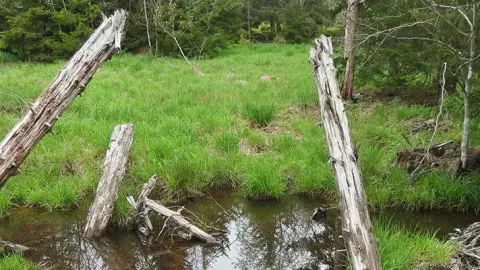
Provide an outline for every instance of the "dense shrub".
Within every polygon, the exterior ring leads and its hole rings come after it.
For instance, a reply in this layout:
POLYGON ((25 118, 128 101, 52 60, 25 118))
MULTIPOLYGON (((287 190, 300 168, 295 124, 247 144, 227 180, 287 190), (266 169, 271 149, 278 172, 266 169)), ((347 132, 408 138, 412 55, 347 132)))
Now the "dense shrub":
POLYGON ((31 7, 19 12, 14 16, 9 17, 7 21, 9 29, 0 33, 0 49, 7 51, 16 55, 22 60, 45 61, 50 61, 56 58, 66 58, 72 55, 83 43, 91 33, 94 25, 100 18, 100 11, 99 7, 87 0, 74 0, 66 2, 65 7, 56 9, 54 4, 50 5, 40 3, 36 6, 31 7))

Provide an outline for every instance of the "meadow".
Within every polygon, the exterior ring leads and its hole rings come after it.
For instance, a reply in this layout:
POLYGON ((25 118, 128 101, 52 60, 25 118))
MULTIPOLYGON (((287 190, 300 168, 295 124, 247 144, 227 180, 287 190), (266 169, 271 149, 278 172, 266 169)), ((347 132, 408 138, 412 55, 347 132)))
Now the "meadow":
MULTIPOLYGON (((101 175, 103 160, 112 130, 117 124, 132 123, 135 129, 134 141, 127 175, 123 182, 115 212, 115 219, 118 224, 128 217, 130 210, 125 196, 138 194, 143 184, 155 172, 161 177, 171 195, 179 197, 199 195, 203 191, 226 188, 251 198, 280 198, 287 193, 327 198, 335 203, 335 185, 319 111, 318 99, 309 62, 307 45, 244 44, 234 46, 214 58, 194 61, 205 75, 200 77, 183 60, 126 54, 116 55, 97 72, 82 97, 77 98, 47 136, 39 143, 21 167, 21 173, 11 179, 0 192, 0 215, 8 214, 13 205, 25 205, 53 209, 70 209, 90 201, 101 175)), ((409 174, 393 166, 397 152, 410 147, 428 145, 432 131, 411 132, 411 123, 434 118, 439 108, 403 104, 399 98, 381 102, 369 99, 347 105, 352 134, 359 151, 359 160, 370 206, 374 208, 401 207, 410 209, 429 208, 480 211, 480 178, 475 174, 461 180, 437 171, 427 172, 411 186, 406 180, 409 174)), ((0 59, 0 135, 4 136, 14 125, 60 69, 64 62, 48 64, 16 62, 4 55, 0 59)), ((410 260, 405 259, 406 267, 415 260, 418 247, 442 254, 430 256, 428 260, 446 261, 455 249, 427 235, 417 236, 399 228, 391 229, 379 224, 378 234, 393 241, 389 244, 380 242, 382 261, 394 251, 395 241, 413 247, 410 260)), ((451 105, 442 121, 445 128, 438 133, 435 142, 461 139, 461 117, 451 105)), ((472 145, 480 144, 479 121, 475 118, 472 123, 472 145)), ((448 104, 456 104, 453 96, 448 104)), ((15 257, 11 262, 22 261, 15 257)), ((390 255, 391 260, 400 257, 390 255)))

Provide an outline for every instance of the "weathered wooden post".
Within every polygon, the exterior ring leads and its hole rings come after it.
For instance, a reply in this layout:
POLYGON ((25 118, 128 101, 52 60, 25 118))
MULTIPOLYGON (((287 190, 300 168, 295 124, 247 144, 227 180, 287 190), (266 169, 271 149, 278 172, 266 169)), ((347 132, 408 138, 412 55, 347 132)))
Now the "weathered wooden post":
POLYGON ((348 120, 341 97, 336 76, 336 71, 332 57, 333 51, 331 39, 321 35, 320 39, 315 39, 315 48, 310 49, 310 60, 312 64, 319 97, 323 124, 325 130, 339 197, 340 207, 343 224, 343 234, 351 266, 355 270, 374 270, 381 269, 376 238, 373 233, 368 211, 368 207, 361 176, 350 135, 348 120))
POLYGON ((89 211, 86 226, 85 224, 84 236, 88 237, 101 235, 108 224, 113 213, 115 202, 117 198, 117 191, 125 175, 126 168, 131 145, 132 145, 134 132, 133 125, 129 124, 116 126, 111 136, 109 148, 106 154, 104 163, 103 174, 96 191, 96 197, 89 211))
POLYGON ((48 87, 32 105, 29 110, 20 122, 11 130, 0 144, 0 189, 10 177, 17 173, 19 167, 33 149, 36 144, 47 134, 58 119, 75 97, 81 94, 97 69, 110 57, 113 52, 120 49, 120 44, 123 36, 126 13, 124 10, 117 10, 114 15, 105 20, 95 31, 78 52, 76 53, 56 76, 48 87))

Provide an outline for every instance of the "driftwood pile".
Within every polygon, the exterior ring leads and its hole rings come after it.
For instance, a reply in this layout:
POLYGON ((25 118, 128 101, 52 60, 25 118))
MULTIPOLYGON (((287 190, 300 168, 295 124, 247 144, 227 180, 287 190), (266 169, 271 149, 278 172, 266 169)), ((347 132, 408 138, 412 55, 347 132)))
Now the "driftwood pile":
POLYGON ((455 264, 461 269, 480 269, 480 222, 476 222, 471 225, 467 228, 463 230, 457 229, 451 236, 449 241, 457 245, 458 249, 457 260, 455 264))
POLYGON ((153 226, 150 220, 149 215, 150 212, 154 212, 163 216, 166 218, 165 223, 170 221, 181 227, 187 233, 182 235, 183 238, 190 239, 193 237, 204 241, 207 243, 215 243, 219 242, 215 238, 191 223, 181 215, 183 207, 176 211, 171 210, 159 203, 148 198, 148 196, 154 188, 157 180, 157 176, 153 175, 147 184, 145 184, 136 202, 132 196, 127 197, 129 202, 134 210, 134 222, 138 230, 146 236, 150 235, 153 230, 153 226))
POLYGON ((424 172, 436 169, 453 174, 461 174, 467 172, 478 171, 480 168, 480 148, 469 149, 468 154, 467 167, 464 169, 460 169, 459 165, 460 149, 459 144, 453 141, 447 141, 429 147, 421 148, 416 148, 404 150, 397 154, 396 165, 398 167, 406 170, 410 174, 412 179, 415 179, 424 172))

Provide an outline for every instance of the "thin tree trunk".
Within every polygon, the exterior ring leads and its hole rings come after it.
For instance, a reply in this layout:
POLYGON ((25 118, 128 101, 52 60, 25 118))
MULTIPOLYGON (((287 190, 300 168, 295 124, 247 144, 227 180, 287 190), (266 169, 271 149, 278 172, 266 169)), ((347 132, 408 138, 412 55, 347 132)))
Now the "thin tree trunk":
POLYGON ((346 64, 343 80, 342 93, 344 100, 351 99, 353 94, 354 79, 355 65, 355 53, 356 51, 354 41, 358 23, 358 18, 359 8, 362 2, 358 0, 348 0, 348 5, 346 13, 345 25, 344 48, 344 57, 346 64))
POLYGON ((250 0, 248 0, 247 3, 247 15, 248 31, 248 40, 251 41, 251 26, 250 9, 250 0))
POLYGON ((151 39, 150 35, 149 22, 147 13, 147 9, 146 0, 143 0, 144 7, 144 11, 146 26, 147 35, 149 47, 149 53, 152 54, 152 50, 151 39))
POLYGON ((109 148, 105 157, 103 174, 97 188, 95 200, 90 208, 85 227, 84 234, 87 237, 98 236, 102 234, 109 222, 110 218, 113 213, 115 202, 117 198, 117 191, 125 175, 126 168, 131 145, 133 141, 133 134, 134 132, 133 125, 129 124, 116 126, 111 136, 109 148))
POLYGON ((120 43, 123 36, 124 25, 126 18, 126 12, 123 10, 117 10, 115 14, 102 23, 82 47, 70 60, 57 75, 48 87, 30 108, 22 120, 11 130, 0 144, 0 188, 4 185, 9 178, 17 173, 19 167, 33 149, 36 144, 47 134, 58 119, 75 97, 81 94, 93 75, 103 62, 110 58, 113 52, 120 49, 120 43))
POLYGON ((333 51, 331 39, 323 36, 315 40, 316 46, 310 52, 310 60, 312 64, 319 96, 323 125, 325 129, 333 169, 339 196, 340 208, 343 226, 343 233, 351 265, 354 270, 362 270, 366 269, 373 270, 381 269, 376 239, 372 231, 372 227, 368 211, 368 207, 359 167, 351 139, 348 121, 344 106, 341 98, 332 57, 333 51))
POLYGON ((463 135, 461 145, 461 161, 462 169, 466 169, 467 166, 469 141, 470 132, 471 114, 471 103, 470 99, 472 84, 473 72, 474 72, 473 68, 475 56, 475 42, 476 34, 475 36, 476 26, 476 4, 473 4, 472 9, 472 14, 470 38, 469 49, 470 50, 469 55, 468 71, 467 78, 465 83, 464 104, 464 112, 463 135))

